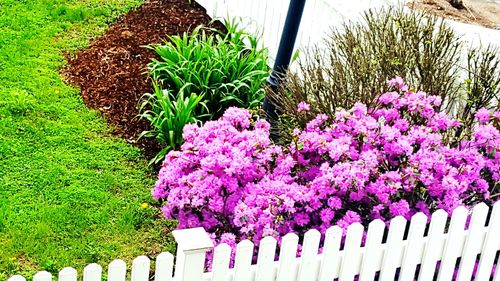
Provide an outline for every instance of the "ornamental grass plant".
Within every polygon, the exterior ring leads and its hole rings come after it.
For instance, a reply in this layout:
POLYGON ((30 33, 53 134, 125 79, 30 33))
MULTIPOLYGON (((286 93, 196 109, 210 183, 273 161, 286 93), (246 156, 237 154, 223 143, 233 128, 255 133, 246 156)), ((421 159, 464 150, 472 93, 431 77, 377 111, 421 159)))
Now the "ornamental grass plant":
MULTIPOLYGON (((156 138, 161 144, 165 144, 165 148, 152 161, 157 162, 163 159, 167 150, 178 148, 182 143, 182 129, 185 124, 197 121, 201 122, 219 118, 228 107, 235 106, 245 108, 255 108, 259 107, 266 91, 261 87, 270 73, 267 64, 267 50, 260 47, 258 37, 245 32, 238 25, 237 20, 225 21, 226 32, 202 26, 195 28, 192 32, 181 35, 169 36, 164 44, 150 46, 160 57, 148 64, 149 72, 155 86, 155 93, 146 95, 140 106, 143 118, 147 119, 154 129, 143 133, 143 136, 156 138), (177 100, 181 97, 189 100, 191 105, 181 110, 168 111, 172 106, 163 106, 164 101, 177 100)), ((179 101, 172 103, 178 106, 179 101)))
POLYGON ((200 123, 202 118, 207 114, 196 113, 196 107, 205 107, 203 100, 204 96, 193 93, 185 95, 187 85, 181 88, 177 94, 174 94, 168 90, 162 90, 157 84, 153 84, 154 93, 144 95, 143 100, 139 108, 141 113, 139 117, 150 122, 152 129, 142 132, 140 137, 154 137, 160 143, 165 145, 163 149, 149 162, 151 163, 158 163, 163 160, 167 152, 172 149, 178 149, 183 142, 182 133, 184 126, 191 123, 200 123))

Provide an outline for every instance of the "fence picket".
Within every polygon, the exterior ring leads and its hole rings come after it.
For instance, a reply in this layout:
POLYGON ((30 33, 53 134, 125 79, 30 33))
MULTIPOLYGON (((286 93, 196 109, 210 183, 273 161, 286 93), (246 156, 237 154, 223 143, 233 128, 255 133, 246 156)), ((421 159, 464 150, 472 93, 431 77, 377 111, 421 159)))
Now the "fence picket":
MULTIPOLYGON (((500 240, 498 238, 500 231, 500 200, 494 204, 493 210, 488 225, 488 232, 486 236, 485 241, 482 248, 480 260, 478 268, 476 275, 476 281, 485 281, 489 280, 491 273, 496 253, 500 248, 500 240)), ((497 267, 496 274, 496 278, 498 279, 500 267, 497 267)))
POLYGON ((149 279, 150 265, 150 261, 148 257, 144 256, 139 256, 133 260, 132 266, 131 277, 131 281, 148 281, 149 279))
POLYGON ((103 268, 99 265, 95 263, 91 264, 90 264, 84 268, 83 275, 83 281, 101 281, 102 269, 103 268))
POLYGON ((409 232, 407 241, 407 245, 401 266, 401 270, 400 277, 399 281, 413 281, 414 279, 416 269, 418 264, 421 262, 423 253, 424 245, 424 240, 423 238, 426 226, 427 221, 427 217, 422 213, 416 213, 412 218, 410 224, 409 232))
POLYGON ((296 234, 292 233, 288 233, 290 234, 285 235, 282 240, 279 258, 279 264, 277 277, 277 281, 287 281, 296 279, 297 272, 294 270, 290 270, 291 266, 289 265, 295 265, 297 253, 297 249, 299 238, 296 234))
POLYGON ((463 247, 464 230, 467 219, 468 214, 468 210, 464 207, 460 206, 453 211, 447 238, 440 265, 438 275, 438 281, 447 281, 452 279, 457 259, 458 258, 463 247))
POLYGON ((376 272, 380 270, 381 266, 381 261, 383 257, 382 241, 384 236, 385 224, 382 220, 378 219, 373 221, 369 224, 366 238, 365 249, 365 255, 364 253, 362 264, 360 276, 360 281, 371 281, 375 280, 375 276, 376 272))
POLYGON ((331 226, 326 232, 323 251, 323 257, 320 270, 319 277, 319 281, 330 281, 339 276, 339 268, 341 263, 340 254, 340 248, 342 236, 342 229, 337 226, 331 226))
POLYGON ((274 278, 273 272, 274 270, 274 260, 277 242, 275 238, 269 236, 262 239, 259 246, 259 250, 257 260, 257 269, 255 281, 272 281, 274 278))
POLYGON ((316 280, 318 272, 317 264, 317 260, 319 245, 321 237, 321 233, 316 229, 312 229, 305 233, 303 247, 301 255, 300 262, 298 277, 298 281, 316 280))
POLYGON ((6 281, 26 281, 26 280, 23 276, 19 275, 15 275, 13 276, 6 281))
POLYGON ((169 281, 172 279, 173 273, 173 266, 174 258, 172 254, 167 252, 163 252, 158 256, 156 260, 155 273, 155 281, 169 281))
POLYGON ((123 260, 117 259, 111 262, 108 266, 108 281, 125 281, 126 279, 126 264, 123 260))
POLYGON ((482 202, 474 207, 463 252, 461 258, 457 281, 463 281, 472 280, 472 276, 474 267, 477 257, 481 250, 481 247, 484 241, 484 228, 486 221, 489 209, 487 205, 482 202))
POLYGON ((40 272, 39 272, 33 276, 33 281, 51 281, 52 279, 52 274, 46 271, 42 271, 40 272))
POLYGON ((407 222, 405 218, 401 216, 399 216, 392 219, 390 223, 388 236, 386 244, 386 250, 384 256, 381 270, 380 275, 380 281, 392 281, 394 280, 397 268, 400 266, 401 259, 403 252, 403 239, 406 226, 407 222))
POLYGON ((443 239, 444 232, 448 217, 447 213, 443 210, 438 210, 432 214, 430 226, 429 231, 427 237, 427 243, 425 248, 423 257, 422 262, 419 273, 418 281, 422 281, 433 280, 434 273, 436 269, 437 262, 441 255, 443 246, 443 239))
POLYGON ((227 279, 228 270, 230 265, 231 251, 231 247, 224 243, 217 246, 214 251, 214 256, 212 264, 212 281, 226 281, 227 279))
POLYGON ((59 272, 58 277, 58 281, 77 281, 77 270, 71 267, 65 267, 59 272))
POLYGON ((361 248, 360 248, 364 230, 363 226, 359 223, 354 223, 348 227, 344 250, 344 259, 342 263, 340 275, 340 280, 345 281, 354 280, 355 275, 359 272, 360 265, 361 261, 361 248))
POLYGON ((254 244, 249 240, 245 240, 238 243, 236 250, 235 262, 235 266, 234 281, 250 281, 251 275, 251 267, 254 248, 254 244))

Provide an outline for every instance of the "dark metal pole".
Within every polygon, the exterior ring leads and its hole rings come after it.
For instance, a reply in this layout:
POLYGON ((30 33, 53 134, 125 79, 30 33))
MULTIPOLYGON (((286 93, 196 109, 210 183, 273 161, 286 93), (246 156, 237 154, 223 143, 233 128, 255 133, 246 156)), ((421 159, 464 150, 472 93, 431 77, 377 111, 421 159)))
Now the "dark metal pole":
MULTIPOLYGON (((306 0, 290 0, 290 2, 280 42, 273 70, 268 80, 271 90, 276 91, 279 85, 280 75, 286 71, 290 63, 293 53, 293 51, 303 12, 306 0)), ((274 104, 266 97, 263 104, 263 108, 271 119, 277 120, 278 113, 274 104)))

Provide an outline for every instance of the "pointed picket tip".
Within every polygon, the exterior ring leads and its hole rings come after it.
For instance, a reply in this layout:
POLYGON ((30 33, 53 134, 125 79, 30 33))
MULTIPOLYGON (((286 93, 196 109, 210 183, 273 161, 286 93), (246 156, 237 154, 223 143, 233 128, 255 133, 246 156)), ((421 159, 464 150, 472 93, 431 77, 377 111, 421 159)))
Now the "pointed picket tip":
POLYGON ((93 263, 94 264, 90 264, 84 268, 83 275, 83 281, 93 281, 99 279, 101 279, 102 273, 102 268, 99 264, 93 263))
MULTIPOLYGON (((308 248, 310 247, 317 248, 318 246, 320 242, 321 237, 321 233, 317 230, 316 229, 312 229, 308 231, 307 231, 304 236, 303 247, 304 245, 303 251, 306 247, 308 248)), ((316 253, 317 251, 317 249, 316 248, 316 253)))
POLYGON ((348 226, 347 230, 348 232, 357 231, 363 231, 364 229, 363 225, 361 223, 357 222, 354 223, 348 226))
POLYGON ((296 240, 298 241, 299 238, 297 234, 293 233, 290 233, 286 234, 282 239, 282 244, 283 242, 283 241, 296 240))
POLYGON ((489 210, 489 207, 483 202, 480 203, 476 205, 472 208, 472 212, 473 214, 477 212, 479 213, 483 213, 486 212, 486 214, 489 210))
POLYGON ((171 253, 167 252, 163 252, 159 254, 156 259, 157 261, 159 260, 163 261, 164 260, 169 260, 174 258, 174 257, 171 253))
POLYGON ((61 281, 76 281, 77 279, 77 270, 71 267, 65 267, 59 272, 58 276, 58 280, 61 281))
POLYGON ((112 261, 109 265, 110 268, 119 268, 126 267, 126 265, 125 261, 118 259, 116 259, 112 261))
POLYGON ((439 216, 448 216, 448 213, 442 209, 439 209, 437 210, 432 213, 432 217, 439 216))
POLYGON ((268 236, 264 237, 260 242, 260 245, 265 244, 277 243, 277 241, 274 237, 270 236, 268 236))
POLYGON ((338 225, 334 225, 334 226, 329 227, 326 232, 326 235, 330 234, 331 235, 338 233, 342 234, 342 230, 338 225))
POLYGON ((71 267, 66 267, 62 269, 59 273, 59 275, 73 274, 77 274, 77 270, 71 267))
POLYGON ((231 248, 228 244, 224 243, 220 243, 222 244, 217 245, 214 250, 217 251, 223 251, 221 252, 227 251, 231 252, 231 248))
POLYGON ((93 263, 88 265, 84 268, 84 271, 93 271, 91 272, 98 271, 102 271, 102 267, 98 264, 97 263, 93 263))
POLYGON ((371 221, 368 226, 368 229, 376 227, 378 228, 382 227, 385 228, 386 224, 385 222, 380 219, 376 219, 372 221, 371 221))
POLYGON ((250 247, 254 247, 254 243, 251 241, 247 239, 240 241, 237 245, 237 247, 241 248, 242 246, 243 248, 250 247))
POLYGON ((133 261, 133 264, 140 264, 149 263, 150 261, 150 259, 146 256, 140 256, 136 257, 133 261))
POLYGON ((394 224, 398 224, 405 223, 407 222, 406 218, 405 218, 402 216, 397 216, 393 218, 390 221, 390 225, 394 224))
POLYGON ((411 221, 420 221, 422 220, 427 221, 428 217, 427 215, 421 212, 417 212, 419 213, 414 214, 411 219, 411 221))
POLYGON ((309 237, 314 237, 319 236, 320 238, 321 234, 317 229, 311 229, 306 232, 304 237, 306 238, 309 237))
POLYGON ((24 277, 20 275, 15 275, 13 276, 6 281, 26 281, 25 277, 24 277))
POLYGON ((456 208, 455 208, 452 213, 452 217, 455 216, 460 216, 467 215, 469 213, 469 209, 468 209, 464 206, 460 206, 456 208))
POLYGON ((37 273, 33 276, 33 280, 36 281, 47 281, 52 279, 52 274, 46 271, 42 271, 37 273))

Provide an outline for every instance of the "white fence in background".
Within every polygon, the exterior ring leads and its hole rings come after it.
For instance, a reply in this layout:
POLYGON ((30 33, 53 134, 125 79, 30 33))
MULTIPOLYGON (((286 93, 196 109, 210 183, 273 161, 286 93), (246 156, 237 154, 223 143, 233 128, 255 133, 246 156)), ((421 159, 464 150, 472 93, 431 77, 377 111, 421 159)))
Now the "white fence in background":
MULTIPOLYGON (((290 0, 195 0, 207 10, 208 15, 214 18, 241 18, 243 26, 250 32, 262 35, 262 41, 265 47, 267 47, 272 57, 276 55, 290 0)), ((354 20, 359 17, 360 13, 370 8, 380 7, 385 5, 402 3, 403 0, 354 0, 342 1, 320 0, 307 0, 305 6, 303 15, 295 47, 295 49, 303 49, 311 45, 320 43, 324 40, 327 33, 332 27, 338 26, 346 20, 354 20)))
MULTIPOLYGON (((248 240, 240 242, 237 246, 234 268, 230 268, 231 248, 224 243, 215 248, 212 272, 204 272, 205 253, 212 249, 213 245, 206 232, 201 228, 174 231, 174 236, 178 244, 178 248, 175 265, 175 277, 173 277, 174 257, 171 253, 162 253, 157 257, 154 275, 154 281, 231 281, 249 281, 253 280, 268 281, 310 281, 314 280, 327 281, 353 281, 357 275, 360 281, 372 281, 379 275, 377 280, 384 281, 394 280, 407 281, 411 280, 426 281, 434 280, 443 281, 455 280, 462 281, 471 281, 476 262, 478 265, 474 281, 500 280, 500 269, 496 270, 496 275, 490 280, 491 273, 500 249, 500 202, 496 202, 489 217, 490 209, 484 204, 477 205, 471 213, 464 207, 456 208, 449 222, 447 213, 441 210, 434 213, 428 226, 426 216, 420 213, 412 217, 410 224, 402 217, 392 219, 385 239, 386 225, 378 219, 369 224, 364 245, 363 245, 364 227, 357 223, 350 226, 342 244, 342 230, 336 226, 329 228, 324 239, 322 254, 318 254, 321 235, 317 230, 310 230, 305 234, 301 256, 297 258, 298 235, 288 234, 283 237, 278 260, 275 262, 277 242, 274 238, 266 237, 260 242, 256 265, 252 264, 254 244, 248 240), (457 278, 453 279, 458 257, 460 260, 457 278), (437 261, 441 263, 436 273, 437 261), (418 280, 414 275, 418 271, 418 280)), ((142 255, 132 262, 131 281, 150 281, 150 260, 142 255)), ((108 264, 107 281, 126 281, 127 271, 126 263, 118 259, 108 264)), ((91 264, 83 270, 83 281, 101 281, 103 270, 98 264, 91 264)), ((58 281, 77 281, 77 271, 72 268, 65 268, 58 275, 58 281)), ((34 276, 34 281, 52 281, 52 275, 47 272, 40 272, 34 276)), ((14 276, 8 281, 26 281, 22 276, 14 276)))
MULTIPOLYGON (((269 54, 273 59, 276 54, 288 7, 290 0, 195 0, 207 10, 208 15, 214 18, 241 18, 244 26, 249 32, 261 34, 263 45, 269 49, 269 54)), ((326 39, 328 31, 332 28, 339 28, 343 22, 359 20, 363 12, 372 8, 379 8, 390 5, 403 5, 413 0, 344 0, 340 1, 328 0, 306 0, 305 7, 296 43, 294 48, 304 50, 313 45, 320 45, 326 39)), ((448 20, 446 21, 465 41, 474 46, 491 44, 500 46, 500 31, 479 26, 448 20)))

